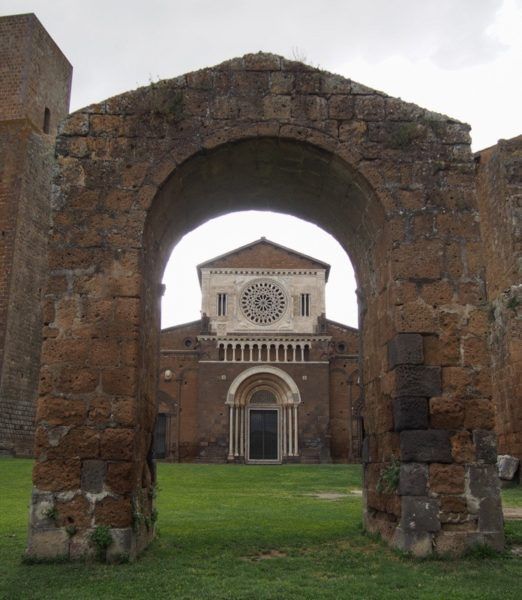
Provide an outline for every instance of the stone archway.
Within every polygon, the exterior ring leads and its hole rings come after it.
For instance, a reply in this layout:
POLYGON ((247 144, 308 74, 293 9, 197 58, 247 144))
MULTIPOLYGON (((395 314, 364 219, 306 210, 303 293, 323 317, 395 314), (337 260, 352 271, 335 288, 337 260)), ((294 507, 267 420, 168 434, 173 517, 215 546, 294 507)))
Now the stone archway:
POLYGON ((115 541, 110 552, 134 555, 152 538, 153 469, 147 458, 151 443, 158 369, 161 276, 172 247, 187 232, 212 217, 236 210, 265 209, 289 213, 315 223, 333 235, 351 256, 358 282, 362 321, 361 379, 365 397, 365 527, 382 534, 392 545, 420 554, 463 550, 472 543, 503 545, 501 509, 494 465, 495 439, 485 336, 488 314, 481 295, 484 283, 468 126, 336 76, 269 54, 247 56, 107 100, 69 116, 57 141, 58 171, 55 188, 36 439, 36 461, 28 554, 35 556, 87 555, 91 530, 98 525, 109 525, 115 541), (397 489, 383 491, 378 479, 399 461, 401 465, 397 489), (45 516, 48 506, 55 506, 60 517, 52 523, 45 516), (78 533, 69 540, 66 523, 74 523, 78 533))

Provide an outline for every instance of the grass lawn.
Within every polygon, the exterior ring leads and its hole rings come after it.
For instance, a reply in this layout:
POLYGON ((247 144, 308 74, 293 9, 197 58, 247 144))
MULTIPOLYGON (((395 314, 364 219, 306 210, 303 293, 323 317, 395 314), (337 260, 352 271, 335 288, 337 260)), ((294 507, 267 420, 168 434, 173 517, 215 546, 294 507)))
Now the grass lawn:
MULTIPOLYGON (((522 559, 509 553, 496 558, 455 560, 413 560, 392 551, 381 543, 364 535, 361 530, 361 498, 354 493, 335 500, 317 497, 315 493, 345 494, 360 487, 360 468, 352 465, 296 466, 253 466, 159 465, 159 536, 136 563, 115 566, 77 563, 42 565, 24 565, 20 560, 25 544, 32 461, 0 458, 0 598, 63 599, 111 598, 234 599, 390 599, 521 598, 522 559)), ((522 544, 522 521, 508 522, 507 531, 511 543, 522 544)), ((518 488, 506 491, 505 498, 510 506, 522 506, 522 490, 518 488)))

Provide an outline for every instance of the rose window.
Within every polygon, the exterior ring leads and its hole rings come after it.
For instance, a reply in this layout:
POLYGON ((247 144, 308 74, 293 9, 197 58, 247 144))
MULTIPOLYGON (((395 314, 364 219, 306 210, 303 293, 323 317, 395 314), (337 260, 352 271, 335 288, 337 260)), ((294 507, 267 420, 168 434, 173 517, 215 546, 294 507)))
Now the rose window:
POLYGON ((248 320, 258 325, 267 325, 275 322, 282 317, 286 308, 286 296, 284 291, 278 284, 273 281, 265 280, 259 280, 249 285, 243 290, 240 300, 240 305, 243 313, 248 320))

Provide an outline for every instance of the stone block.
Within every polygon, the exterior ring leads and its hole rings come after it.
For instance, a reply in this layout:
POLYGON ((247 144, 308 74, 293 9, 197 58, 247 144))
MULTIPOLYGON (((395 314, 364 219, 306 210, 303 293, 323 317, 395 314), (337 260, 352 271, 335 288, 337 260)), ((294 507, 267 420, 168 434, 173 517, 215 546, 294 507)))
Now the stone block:
POLYGON ((451 451, 449 432, 442 430, 412 430, 400 432, 400 443, 401 459, 405 462, 427 462, 450 463, 453 461, 451 451))
POLYGON ((493 549, 498 552, 503 552, 505 548, 505 537, 502 528, 500 531, 490 532, 486 532, 482 533, 483 544, 487 545, 493 549))
POLYGON ((26 553, 28 557, 39 559, 55 559, 69 556, 69 537, 65 529, 52 528, 54 529, 41 529, 43 530, 32 529, 26 553))
POLYGON ((52 493, 48 492, 41 492, 37 490, 33 490, 32 499, 30 509, 30 524, 31 528, 50 529, 54 527, 54 521, 48 516, 54 505, 54 497, 52 493))
POLYGON ((94 529, 88 529, 76 533, 70 537, 69 550, 69 556, 71 560, 84 559, 88 559, 94 557, 95 553, 95 550, 91 541, 91 536, 94 529))
POLYGON ((495 465, 472 465, 468 467, 468 491, 471 496, 477 499, 481 499, 487 497, 494 497, 499 495, 499 482, 496 467, 495 465))
POLYGON ((109 428, 104 431, 101 437, 100 448, 100 452, 101 458, 111 460, 130 460, 133 454, 134 438, 134 431, 126 428, 109 428))
POLYGON ((107 469, 107 476, 106 483, 110 490, 116 493, 122 494, 129 493, 132 489, 133 481, 132 477, 133 471, 133 464, 126 462, 117 462, 115 463, 109 463, 107 469))
POLYGON ((442 513, 467 513, 467 505, 465 497, 461 496, 443 496, 440 498, 441 508, 442 513))
POLYGON ((460 431, 451 437, 452 455, 456 463, 467 463, 474 462, 475 458, 475 448, 471 438, 470 432, 466 431, 460 431))
POLYGON ((388 361, 389 369, 393 369, 398 365, 421 365, 424 359, 423 350, 423 339, 420 334, 412 333, 398 333, 388 344, 388 361))
POLYGON ((482 532, 501 532, 503 529, 503 516, 501 503, 499 495, 495 497, 487 497, 482 499, 479 505, 478 518, 479 530, 482 532))
POLYGON ((91 503, 81 494, 77 494, 74 498, 61 501, 57 499, 55 506, 57 514, 57 525, 63 527, 72 526, 83 529, 90 526, 91 518, 91 503))
POLYGON ((393 394, 396 397, 404 396, 417 397, 428 397, 440 396, 441 392, 441 371, 440 367, 430 366, 404 365, 398 365, 395 369, 395 390, 393 394))
POLYGON ((463 465, 449 464, 444 464, 432 463, 429 468, 429 484, 430 492, 438 494, 460 494, 464 493, 465 484, 464 480, 465 472, 463 465))
POLYGON ((405 463, 401 465, 400 472, 400 477, 399 481, 398 494, 402 496, 425 496, 427 493, 428 469, 427 464, 417 463, 405 463))
POLYGON ((33 484, 41 490, 54 491, 74 490, 80 488, 80 472, 81 464, 79 459, 70 459, 66 460, 50 460, 36 463, 33 473, 33 484))
POLYGON ((434 536, 434 545, 436 553, 440 555, 460 556, 470 547, 483 543, 483 539, 481 535, 477 533, 465 532, 441 531, 434 536))
POLYGON ((497 466, 498 472, 500 479, 509 481, 513 480, 517 471, 519 467, 519 460, 515 457, 508 455, 499 455, 497 458, 497 466))
POLYGON ((123 528, 131 526, 132 522, 132 512, 130 498, 114 498, 108 496, 96 503, 95 510, 95 525, 105 525, 118 528, 123 528))
POLYGON ((464 427, 468 429, 493 429, 494 425, 494 407, 492 401, 488 399, 479 399, 478 398, 466 400, 464 405, 465 411, 464 427))
POLYGON ((119 369, 105 370, 102 374, 102 385, 103 391, 107 394, 111 394, 125 396, 131 396, 135 393, 136 387, 136 374, 132 369, 126 368, 117 368, 119 369))
POLYGON ((99 493, 103 491, 103 487, 105 474, 105 462, 98 460, 84 460, 82 464, 81 477, 81 487, 84 492, 99 493))
POLYGON ((38 399, 37 410, 37 417, 38 421, 46 423, 50 425, 76 425, 84 422, 86 411, 86 403, 82 400, 67 399, 59 397, 49 397, 45 396, 38 399))
POLYGON ((393 546, 403 551, 408 552, 419 558, 425 557, 431 554, 433 550, 433 534, 428 532, 404 531, 402 528, 398 527, 395 532, 392 542, 393 546))
POLYGON ((425 496, 402 496, 401 503, 401 518, 400 525, 403 531, 415 531, 419 533, 434 532, 439 531, 441 527, 438 515, 439 511, 439 501, 433 498, 429 498, 425 496))
POLYGON ((129 558, 130 560, 134 560, 136 556, 136 535, 132 528, 127 527, 125 528, 111 528, 112 542, 107 549, 107 562, 118 562, 125 558, 129 558))
POLYGON ((422 397, 400 397, 394 399, 393 407, 394 409, 394 431, 428 429, 428 402, 426 398, 422 397))
POLYGON ((94 459, 98 457, 99 453, 99 432, 89 427, 80 427, 72 429, 61 438, 53 448, 48 448, 47 453, 48 459, 57 458, 76 457, 82 459, 94 459))
POLYGON ((473 430, 473 440, 476 450, 476 460, 479 462, 491 464, 495 464, 497 457, 497 437, 495 431, 483 430, 473 430))
POLYGON ((464 409, 461 401, 452 397, 435 397, 430 399, 429 403, 430 413, 430 421, 431 427, 438 429, 457 429, 462 426, 464 419, 464 409))

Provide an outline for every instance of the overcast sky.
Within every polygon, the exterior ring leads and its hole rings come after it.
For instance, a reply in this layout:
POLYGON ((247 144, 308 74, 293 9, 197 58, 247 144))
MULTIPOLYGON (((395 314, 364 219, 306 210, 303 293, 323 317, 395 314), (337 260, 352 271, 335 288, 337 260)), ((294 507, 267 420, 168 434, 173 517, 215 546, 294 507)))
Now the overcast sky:
MULTIPOLYGON (((297 56, 314 65, 472 124, 473 149, 477 150, 522 133, 521 107, 522 103, 522 0, 99 0, 0 0, 0 15, 34 12, 74 66, 72 110, 159 79, 169 78, 251 52, 263 50, 293 58, 297 56)), ((315 235, 315 227, 300 229, 295 219, 281 226, 271 219, 248 216, 229 215, 219 223, 209 223, 187 237, 177 262, 195 259, 178 274, 169 265, 165 278, 169 291, 176 289, 175 281, 182 281, 187 308, 176 307, 175 300, 166 294, 164 305, 164 325, 198 318, 200 301, 189 292, 188 271, 198 262, 263 236, 304 251, 332 264, 331 288, 337 278, 338 264, 346 267, 347 260, 341 249, 329 254, 325 250, 331 246, 315 235)), ((354 292, 347 287, 335 292, 327 305, 330 318, 356 324, 354 305, 345 302, 354 292)))

